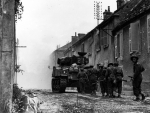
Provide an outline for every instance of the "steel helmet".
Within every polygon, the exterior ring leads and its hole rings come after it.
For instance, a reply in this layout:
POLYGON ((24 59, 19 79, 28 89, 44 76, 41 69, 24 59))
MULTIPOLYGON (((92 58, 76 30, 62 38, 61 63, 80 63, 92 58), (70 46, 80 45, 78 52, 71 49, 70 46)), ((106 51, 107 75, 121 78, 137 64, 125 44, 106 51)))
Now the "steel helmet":
POLYGON ((99 67, 103 67, 104 65, 105 64, 101 63, 100 62, 99 67))
POLYGON ((109 63, 108 66, 108 68, 111 64, 113 67, 114 64, 113 63, 109 63))
POLYGON ((133 58, 136 58, 138 61, 139 57, 137 55, 133 54, 133 56, 132 54, 130 58, 132 62, 133 58))
POLYGON ((118 66, 120 64, 116 62, 115 61, 114 66, 118 66))

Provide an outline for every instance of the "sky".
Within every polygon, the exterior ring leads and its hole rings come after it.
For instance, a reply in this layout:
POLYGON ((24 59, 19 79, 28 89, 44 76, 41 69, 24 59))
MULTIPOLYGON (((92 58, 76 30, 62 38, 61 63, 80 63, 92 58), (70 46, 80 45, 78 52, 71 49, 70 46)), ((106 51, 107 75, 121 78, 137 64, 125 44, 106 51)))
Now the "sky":
MULTIPOLYGON (((48 68, 50 60, 49 59, 50 54, 56 49, 57 45, 58 45, 62 46, 71 41, 71 36, 75 36, 75 32, 80 33, 85 33, 85 34, 92 30, 97 24, 97 20, 95 19, 94 18, 94 0, 26 0, 21 0, 23 4, 24 8, 24 13, 23 11, 22 19, 17 21, 16 26, 16 37, 19 41, 19 45, 22 46, 28 46, 25 48, 19 48, 18 51, 18 64, 22 66, 20 68, 24 70, 23 75, 20 73, 17 74, 17 82, 19 86, 24 88, 25 89, 33 88, 40 89, 51 89, 51 69, 48 68)), ((101 1, 102 3, 102 9, 103 11, 108 8, 109 5, 110 7, 110 11, 113 12, 117 9, 116 0, 95 0, 96 1, 101 1)), ((102 20, 99 21, 102 22, 102 20)))

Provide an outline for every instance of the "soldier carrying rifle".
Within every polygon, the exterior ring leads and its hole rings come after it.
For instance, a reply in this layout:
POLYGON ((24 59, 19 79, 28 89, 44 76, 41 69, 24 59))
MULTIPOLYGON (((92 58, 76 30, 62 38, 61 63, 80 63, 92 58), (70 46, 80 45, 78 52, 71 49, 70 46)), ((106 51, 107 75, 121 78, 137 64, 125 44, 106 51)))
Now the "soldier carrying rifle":
POLYGON ((79 73, 78 76, 79 81, 79 85, 81 92, 81 93, 85 93, 85 87, 87 79, 88 79, 86 73, 85 73, 83 68, 81 68, 79 73))
POLYGON ((142 78, 142 73, 145 69, 144 68, 141 64, 138 64, 138 56, 133 54, 131 57, 131 61, 133 62, 133 74, 134 72, 132 80, 133 89, 133 92, 136 97, 135 101, 139 101, 140 99, 140 94, 142 96, 142 100, 146 99, 145 98, 144 94, 141 92, 141 88, 142 78))
POLYGON ((108 66, 108 68, 106 72, 107 85, 108 95, 110 97, 114 97, 113 91, 114 93, 115 80, 116 82, 114 70, 113 63, 109 63, 108 66))
POLYGON ((105 77, 106 71, 106 67, 105 69, 103 63, 102 63, 98 65, 99 69, 98 74, 98 81, 99 81, 102 95, 103 98, 105 95, 106 92, 107 94, 106 88, 107 90, 106 76, 105 77))
POLYGON ((118 90, 118 98, 122 97, 121 96, 122 88, 122 84, 123 78, 122 80, 123 76, 123 71, 121 67, 118 67, 119 64, 118 63, 114 63, 114 66, 115 70, 114 68, 115 73, 116 83, 116 85, 115 85, 118 90))

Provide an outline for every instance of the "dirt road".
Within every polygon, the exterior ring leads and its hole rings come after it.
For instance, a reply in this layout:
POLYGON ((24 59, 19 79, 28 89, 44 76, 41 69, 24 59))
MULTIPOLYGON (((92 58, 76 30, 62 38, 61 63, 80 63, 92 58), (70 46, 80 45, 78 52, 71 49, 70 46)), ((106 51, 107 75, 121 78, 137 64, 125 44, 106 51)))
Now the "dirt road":
POLYGON ((89 94, 78 94, 78 93, 74 91, 75 92, 59 93, 53 93, 49 91, 45 90, 46 91, 36 91, 38 97, 45 103, 41 104, 40 108, 42 112, 43 113, 150 113, 150 104, 149 104, 145 102, 139 102, 133 101, 133 97, 129 96, 124 96, 121 98, 102 98, 98 93, 97 96, 92 96, 89 94))

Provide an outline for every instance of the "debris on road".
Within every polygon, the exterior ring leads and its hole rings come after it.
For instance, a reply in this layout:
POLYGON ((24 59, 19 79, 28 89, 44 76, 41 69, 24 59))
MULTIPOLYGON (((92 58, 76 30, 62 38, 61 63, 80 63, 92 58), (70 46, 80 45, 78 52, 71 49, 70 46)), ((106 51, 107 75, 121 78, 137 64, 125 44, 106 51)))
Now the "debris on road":
POLYGON ((131 96, 124 96, 121 98, 103 98, 99 95, 97 96, 92 96, 89 94, 78 94, 78 104, 77 101, 77 93, 73 92, 63 93, 53 93, 49 91, 38 91, 37 94, 40 99, 44 102, 41 106, 41 111, 44 111, 41 113, 149 113, 150 111, 150 104, 147 104, 150 99, 148 96, 145 101, 141 102, 142 101, 136 102, 138 101, 133 101, 133 97, 131 96))

